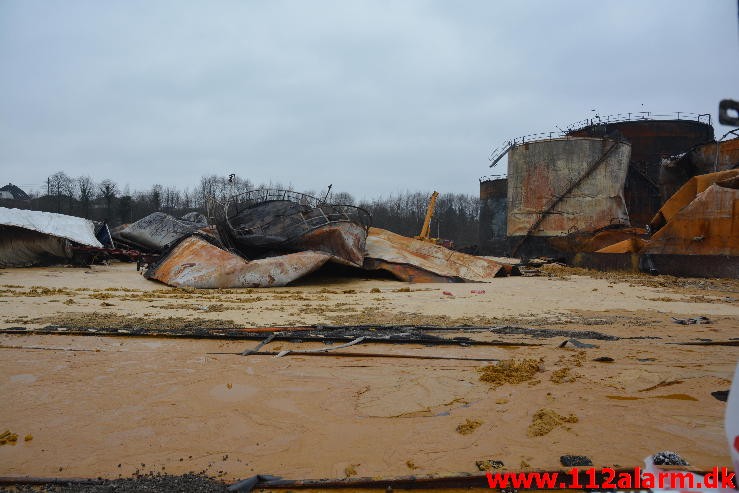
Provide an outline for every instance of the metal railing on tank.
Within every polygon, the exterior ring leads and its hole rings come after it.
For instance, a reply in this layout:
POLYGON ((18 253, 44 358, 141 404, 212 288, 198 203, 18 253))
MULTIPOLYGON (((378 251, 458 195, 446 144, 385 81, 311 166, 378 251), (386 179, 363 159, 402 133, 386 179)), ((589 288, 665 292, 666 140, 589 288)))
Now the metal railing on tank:
POLYGON ((597 116, 575 122, 562 129, 555 131, 535 133, 522 136, 507 140, 500 145, 492 149, 489 156, 490 168, 495 167, 511 148, 528 142, 552 140, 567 137, 568 133, 592 126, 605 125, 614 123, 658 120, 662 121, 671 120, 683 120, 704 123, 711 125, 711 115, 687 112, 657 113, 643 111, 638 112, 601 116, 597 116))

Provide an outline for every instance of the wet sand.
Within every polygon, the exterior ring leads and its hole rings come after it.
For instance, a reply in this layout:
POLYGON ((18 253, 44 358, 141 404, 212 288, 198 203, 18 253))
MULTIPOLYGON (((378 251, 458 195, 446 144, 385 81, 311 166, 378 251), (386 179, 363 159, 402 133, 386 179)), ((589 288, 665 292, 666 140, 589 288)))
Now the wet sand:
MULTIPOLYGON (((510 325, 599 332, 620 337, 657 337, 653 339, 584 340, 599 347, 583 349, 557 348, 563 337, 539 339, 523 335, 447 334, 541 345, 522 347, 361 344, 342 351, 449 356, 502 360, 540 359, 540 370, 526 381, 496 385, 479 380, 483 362, 410 359, 310 357, 292 354, 285 357, 232 355, 256 344, 248 341, 45 335, 0 335, 1 427, 34 439, 0 447, 0 475, 115 477, 153 469, 173 474, 203 470, 231 481, 258 473, 297 479, 308 478, 477 472, 476 460, 503 460, 506 469, 559 469, 561 454, 587 455, 598 466, 636 467, 649 453, 674 449, 698 469, 730 464, 723 428, 724 403, 711 396, 711 391, 726 390, 739 354, 738 346, 673 344, 704 340, 725 341, 739 337, 739 294, 735 281, 654 284, 656 278, 591 278, 575 271, 549 272, 550 277, 501 278, 486 284, 409 284, 383 279, 309 278, 298 286, 270 290, 180 291, 143 279, 130 264, 83 268, 0 269, 0 327, 42 327, 56 320, 84 320, 87 324, 138 317, 160 324, 197 320, 253 327, 314 324, 417 323, 440 325, 510 325), (540 410, 577 417, 538 436, 529 432, 540 410), (677 325, 671 318, 710 317, 711 325, 677 325), (459 425, 480 422, 468 433, 457 432, 459 425), (592 361, 598 357, 614 358, 612 364, 592 361)), ((320 348, 323 344, 273 341, 264 350, 320 348)))

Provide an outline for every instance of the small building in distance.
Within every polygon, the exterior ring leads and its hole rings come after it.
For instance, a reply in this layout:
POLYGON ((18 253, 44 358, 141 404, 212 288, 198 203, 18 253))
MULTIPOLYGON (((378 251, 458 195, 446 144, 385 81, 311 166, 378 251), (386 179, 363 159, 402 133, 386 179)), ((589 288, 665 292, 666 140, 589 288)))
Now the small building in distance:
POLYGON ((27 193, 17 186, 11 183, 0 188, 0 200, 28 201, 30 201, 30 197, 27 193))

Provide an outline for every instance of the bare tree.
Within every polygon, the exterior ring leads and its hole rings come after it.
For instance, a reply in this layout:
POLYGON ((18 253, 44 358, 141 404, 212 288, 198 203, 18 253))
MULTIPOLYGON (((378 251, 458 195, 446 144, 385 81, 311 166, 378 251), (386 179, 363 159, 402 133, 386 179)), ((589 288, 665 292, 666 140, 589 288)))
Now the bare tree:
POLYGON ((118 193, 118 187, 115 182, 109 179, 104 179, 99 186, 99 190, 100 196, 105 200, 106 206, 106 216, 109 221, 112 216, 112 204, 118 193))
POLYGON ((75 182, 77 190, 77 195, 80 201, 81 211, 83 216, 89 218, 91 204, 94 194, 95 188, 95 184, 90 176, 79 176, 75 182))
POLYGON ((154 211, 160 211, 162 204, 163 187, 159 184, 154 184, 149 194, 149 199, 151 203, 151 207, 152 207, 154 211))
POLYGON ((56 207, 56 212, 61 213, 62 211, 62 201, 63 197, 73 195, 72 179, 62 171, 60 171, 47 178, 47 192, 49 196, 55 197, 56 207))

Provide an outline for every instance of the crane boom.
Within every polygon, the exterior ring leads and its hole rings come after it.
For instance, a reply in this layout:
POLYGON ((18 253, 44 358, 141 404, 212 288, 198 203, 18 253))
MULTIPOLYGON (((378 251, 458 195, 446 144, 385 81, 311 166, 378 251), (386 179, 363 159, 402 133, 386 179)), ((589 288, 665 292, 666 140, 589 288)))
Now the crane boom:
POLYGON ((439 193, 435 190, 431 196, 428 206, 423 226, 420 235, 416 238, 419 239, 428 241, 430 232, 430 225, 433 214, 434 213, 435 205, 439 193))

